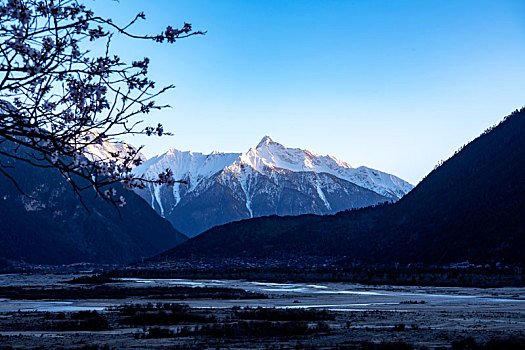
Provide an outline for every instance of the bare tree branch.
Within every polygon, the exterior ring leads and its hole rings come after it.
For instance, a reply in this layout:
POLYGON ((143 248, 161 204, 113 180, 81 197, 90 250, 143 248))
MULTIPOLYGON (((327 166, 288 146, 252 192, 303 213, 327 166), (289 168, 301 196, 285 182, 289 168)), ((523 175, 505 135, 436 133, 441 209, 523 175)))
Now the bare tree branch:
MULTIPOLYGON (((136 21, 146 19, 141 12, 125 26, 120 26, 108 18, 97 16, 78 0, 0 0, 0 71, 3 75, 0 80, 0 140, 6 140, 20 146, 0 153, 36 166, 57 168, 72 185, 77 194, 89 187, 115 205, 124 205, 124 199, 107 186, 120 182, 127 188, 143 188, 147 183, 174 184, 173 174, 168 170, 153 179, 135 177, 131 172, 132 168, 140 163, 140 148, 122 147, 123 152, 104 155, 101 149, 106 143, 118 141, 123 135, 138 134, 162 136, 167 134, 161 124, 139 128, 142 121, 141 116, 169 106, 155 104, 155 98, 173 88, 172 85, 160 88, 148 77, 149 59, 145 58, 129 63, 124 62, 116 55, 111 54, 112 33, 118 33, 133 39, 154 41, 160 43, 173 43, 180 39, 206 33, 193 30, 191 24, 185 23, 179 28, 168 27, 161 33, 154 35, 137 34, 130 31, 136 21), (106 49, 98 56, 88 51, 102 39, 106 49), (76 178, 87 181, 88 186, 77 186, 76 178)), ((2 169, 2 175, 9 175, 2 169)))

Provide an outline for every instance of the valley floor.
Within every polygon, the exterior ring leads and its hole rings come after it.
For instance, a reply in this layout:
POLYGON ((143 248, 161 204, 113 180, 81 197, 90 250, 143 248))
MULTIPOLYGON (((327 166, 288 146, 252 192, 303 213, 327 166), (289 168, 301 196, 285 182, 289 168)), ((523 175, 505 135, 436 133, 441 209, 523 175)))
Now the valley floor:
POLYGON ((390 286, 371 286, 347 283, 276 283, 235 280, 121 279, 107 283, 73 284, 65 282, 73 278, 69 275, 0 275, 0 349, 21 348, 45 348, 88 349, 104 348, 129 349, 275 348, 296 349, 308 348, 343 349, 410 349, 414 348, 475 349, 474 344, 492 343, 478 349, 509 348, 512 342, 515 349, 525 348, 525 288, 483 288, 390 286))

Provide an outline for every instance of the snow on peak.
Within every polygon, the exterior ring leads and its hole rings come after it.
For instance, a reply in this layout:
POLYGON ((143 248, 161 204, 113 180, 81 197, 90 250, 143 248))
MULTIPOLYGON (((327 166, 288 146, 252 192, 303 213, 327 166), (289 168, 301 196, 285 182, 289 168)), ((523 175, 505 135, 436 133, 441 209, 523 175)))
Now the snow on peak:
POLYGON ((160 173, 168 169, 172 170, 175 179, 188 180, 192 188, 196 187, 199 182, 203 179, 212 176, 234 162, 240 155, 239 153, 224 153, 215 151, 209 154, 205 154, 198 152, 186 151, 182 151, 175 149, 169 149, 166 153, 153 157, 134 169, 134 173, 154 178, 160 173))
POLYGON ((265 135, 261 140, 259 143, 256 148, 264 147, 264 146, 274 142, 270 137, 271 136, 265 135))
POLYGON ((279 143, 272 140, 269 136, 265 136, 259 143, 256 148, 252 148, 246 153, 242 155, 239 161, 248 164, 258 171, 263 172, 266 167, 272 169, 283 169, 295 172, 308 171, 319 172, 336 173, 339 168, 352 168, 351 165, 332 156, 322 156, 310 151, 297 148, 288 148, 279 143))
POLYGON ((244 177, 247 173, 256 172, 269 175, 274 171, 280 172, 284 171, 326 173, 368 189, 385 196, 400 198, 414 187, 396 176, 365 167, 354 168, 349 164, 329 155, 319 155, 311 151, 297 148, 288 148, 279 143, 274 141, 268 136, 264 136, 255 148, 251 148, 245 153, 223 153, 214 151, 210 154, 206 154, 172 149, 161 155, 152 158, 135 169, 135 173, 142 175, 147 174, 154 175, 171 168, 176 179, 186 180, 190 181, 190 190, 194 189, 203 179, 208 178, 223 170, 237 177, 244 177))
MULTIPOLYGON (((145 162, 146 157, 133 146, 127 143, 107 140, 103 140, 100 144, 92 143, 86 146, 84 155, 91 161, 100 162, 105 162, 114 161, 118 164, 121 164, 123 159, 132 155, 141 162, 145 162)), ((98 132, 92 130, 85 136, 90 138, 90 142, 100 134, 98 132)))
POLYGON ((330 155, 319 155, 314 152, 297 148, 288 148, 279 143, 272 140, 269 136, 265 136, 257 146, 256 148, 252 148, 246 153, 240 156, 238 161, 234 164, 230 168, 243 164, 247 164, 257 171, 263 173, 270 171, 278 171, 282 169, 294 172, 304 172, 327 173, 371 190, 384 196, 400 198, 414 187, 405 181, 393 175, 365 167, 354 168, 349 164, 330 155))

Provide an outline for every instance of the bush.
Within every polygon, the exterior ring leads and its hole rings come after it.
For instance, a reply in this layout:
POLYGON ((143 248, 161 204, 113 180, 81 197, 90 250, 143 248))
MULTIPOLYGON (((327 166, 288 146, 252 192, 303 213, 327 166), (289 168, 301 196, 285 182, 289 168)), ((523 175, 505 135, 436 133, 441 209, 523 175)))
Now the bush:
POLYGON ((335 315, 325 310, 303 309, 285 309, 265 308, 259 307, 254 309, 246 308, 236 312, 236 316, 241 319, 258 320, 281 321, 304 321, 327 320, 335 320, 335 315))
POLYGON ((137 333, 134 338, 141 339, 147 339, 166 338, 172 338, 176 336, 174 332, 170 329, 166 328, 153 327, 142 333, 137 333))
POLYGON ((455 350, 520 350, 525 349, 525 338, 521 337, 497 338, 491 340, 484 344, 478 344, 473 337, 468 337, 468 338, 457 341, 452 342, 452 349, 455 350))
POLYGON ((119 281, 107 276, 103 275, 99 275, 95 274, 97 275, 88 276, 84 276, 76 277, 69 281, 68 281, 64 283, 73 284, 95 284, 114 283, 119 282, 119 281))
POLYGON ((111 329, 105 316, 95 311, 82 311, 72 314, 70 320, 62 320, 51 322, 49 329, 55 331, 99 331, 111 329))
POLYGON ((108 309, 112 311, 118 311, 121 315, 126 316, 121 322, 121 324, 134 325, 167 325, 183 323, 207 323, 216 321, 214 315, 206 315, 192 310, 188 305, 172 303, 161 303, 155 304, 149 303, 147 304, 139 304, 118 306, 108 309))

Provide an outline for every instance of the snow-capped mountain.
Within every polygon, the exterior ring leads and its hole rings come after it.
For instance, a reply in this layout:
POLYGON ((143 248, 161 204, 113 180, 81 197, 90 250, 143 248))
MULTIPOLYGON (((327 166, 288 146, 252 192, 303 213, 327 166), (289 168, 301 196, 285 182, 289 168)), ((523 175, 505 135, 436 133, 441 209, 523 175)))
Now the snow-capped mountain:
POLYGON ((153 178, 167 169, 171 169, 176 179, 186 180, 188 184, 177 184, 172 187, 161 185, 151 185, 137 192, 150 203, 157 212, 171 222, 175 228, 188 235, 193 236, 214 226, 238 220, 254 217, 271 215, 330 214, 343 210, 367 206, 386 201, 396 201, 413 188, 410 184, 393 175, 365 167, 354 168, 349 164, 329 155, 323 156, 307 150, 286 147, 265 136, 257 146, 244 153, 225 153, 215 152, 208 154, 187 151, 171 150, 148 160, 134 170, 135 174, 153 178))
POLYGON ((412 189, 412 185, 392 175, 362 166, 355 169, 349 164, 329 155, 324 156, 316 154, 308 150, 304 150, 296 148, 287 148, 280 144, 272 140, 269 136, 265 136, 257 146, 256 148, 251 148, 246 154, 242 154, 238 163, 245 163, 260 172, 264 172, 267 167, 273 170, 284 169, 296 172, 306 172, 327 173, 348 181, 393 199, 399 199, 412 189))
MULTIPOLYGON (((142 162, 146 161, 146 157, 141 152, 137 152, 137 149, 133 145, 122 142, 116 142, 105 140, 98 144, 93 143, 86 146, 85 153, 86 157, 92 161, 101 162, 114 161, 120 164, 120 160, 129 157, 135 157, 132 159, 137 159, 142 162)), ((94 131, 90 131, 88 137, 94 138, 98 136, 98 132, 94 131)))

